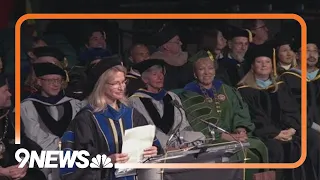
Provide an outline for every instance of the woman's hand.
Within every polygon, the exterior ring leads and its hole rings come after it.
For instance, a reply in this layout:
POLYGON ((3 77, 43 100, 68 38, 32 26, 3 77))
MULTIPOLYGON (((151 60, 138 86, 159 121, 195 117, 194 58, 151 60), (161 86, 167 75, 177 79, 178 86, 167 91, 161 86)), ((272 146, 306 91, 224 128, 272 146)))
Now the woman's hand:
POLYGON ((117 154, 113 154, 108 157, 110 158, 112 163, 114 164, 115 163, 124 163, 128 161, 129 159, 128 154, 120 153, 115 153, 117 154))
POLYGON ((288 141, 292 140, 292 132, 289 130, 283 130, 274 138, 281 141, 288 141))
POLYGON ((158 151, 157 152, 157 147, 156 146, 152 146, 152 147, 145 149, 143 153, 144 158, 147 158, 152 157, 157 155, 158 151))

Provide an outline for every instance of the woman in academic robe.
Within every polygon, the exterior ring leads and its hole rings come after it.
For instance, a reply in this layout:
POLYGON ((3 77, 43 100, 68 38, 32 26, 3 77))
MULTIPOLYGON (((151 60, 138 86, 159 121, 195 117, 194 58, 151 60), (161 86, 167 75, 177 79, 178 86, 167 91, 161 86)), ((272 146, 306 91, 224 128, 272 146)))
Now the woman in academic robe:
MULTIPOLYGON (((21 119, 25 129, 25 133, 29 138, 33 140, 44 150, 59 150, 59 141, 71 121, 82 107, 81 101, 65 96, 63 90, 66 86, 66 73, 63 68, 63 67, 58 64, 48 63, 36 63, 32 65, 37 79, 37 85, 40 90, 36 93, 31 95, 21 102, 21 119)), ((48 179, 57 180, 59 179, 59 171, 56 169, 44 168, 43 171, 48 178, 48 179)), ((44 57, 55 59, 55 56, 47 54, 44 57)))
MULTIPOLYGON (((307 72, 308 70, 307 77, 307 114, 309 126, 320 133, 320 114, 319 107, 320 109, 320 104, 317 99, 317 92, 319 92, 319 86, 316 85, 320 79, 320 75, 319 70, 316 65, 318 62, 319 55, 317 45, 313 42, 309 40, 307 46, 308 51, 307 52, 307 72)), ((300 106, 301 107, 302 90, 301 89, 301 55, 298 49, 297 56, 297 66, 290 69, 282 74, 281 73, 280 79, 284 81, 300 106)), ((299 45, 300 46, 301 42, 299 45)))
POLYGON ((295 67, 297 64, 295 53, 293 51, 291 47, 293 43, 293 38, 286 35, 282 33, 279 33, 275 36, 275 40, 272 42, 270 43, 274 44, 274 47, 276 51, 276 55, 277 65, 276 63, 277 69, 277 75, 279 76, 283 73, 295 67))
POLYGON ((20 144, 15 144, 15 138, 14 117, 14 113, 10 112, 11 102, 10 98, 11 96, 7 82, 7 78, 2 74, 0 74, 0 135, 0 179, 3 180, 19 179, 22 180, 35 180, 33 179, 42 180, 46 180, 45 176, 39 169, 35 168, 28 168, 28 166, 21 168, 18 167, 18 163, 15 158, 15 153, 18 149, 23 148, 27 149, 29 152, 33 150, 39 151, 38 146, 23 133, 21 133, 20 140, 20 144))
MULTIPOLYGON (((255 127, 251 120, 247 105, 243 102, 242 98, 237 90, 225 84, 221 81, 214 78, 217 64, 212 55, 209 51, 200 51, 190 59, 194 64, 194 73, 196 80, 186 85, 183 90, 179 95, 187 115, 187 118, 193 130, 200 131, 205 134, 207 138, 213 138, 218 142, 234 141, 249 142, 250 146, 246 151, 246 157, 251 160, 244 161, 247 163, 264 163, 268 162, 268 156, 267 149, 263 142, 251 135, 255 128, 255 127), (220 133, 201 121, 200 118, 216 125, 231 133, 233 135, 231 136, 225 133, 220 133)), ((251 170, 247 169, 245 175, 248 180, 253 178, 253 174, 259 172, 259 170, 251 170)), ((235 160, 244 160, 244 155, 242 151, 234 156, 235 160)))
POLYGON ((181 104, 180 98, 172 92, 163 89, 165 70, 165 61, 158 59, 148 59, 150 60, 143 61, 135 65, 134 68, 138 70, 145 85, 145 89, 140 89, 129 98, 131 106, 138 110, 147 120, 149 124, 152 124, 156 126, 156 135, 164 149, 177 148, 194 144, 204 139, 203 133, 190 131, 190 126, 186 119, 184 111, 176 106, 175 103, 181 104))
MULTIPOLYGON (((276 64, 274 58, 275 50, 269 46, 260 46, 255 48, 252 55, 253 59, 251 69, 243 79, 239 83, 239 87, 238 89, 247 104, 248 104, 251 116, 256 128, 253 133, 265 143, 268 149, 269 155, 269 161, 272 163, 292 163, 298 161, 301 154, 301 117, 300 108, 284 82, 276 80, 275 73, 276 69, 274 65, 276 64)), ((308 157, 304 164, 300 168, 284 170, 284 177, 289 180, 312 179, 317 179, 319 156, 319 134, 313 130, 308 128, 308 157)))
MULTIPOLYGON (((126 78, 126 69, 118 59, 111 59, 108 61, 101 61, 94 65, 90 71, 88 76, 91 82, 95 82, 93 90, 88 99, 88 105, 77 114, 62 138, 62 148, 65 152, 72 150, 83 150, 88 151, 90 155, 89 159, 99 154, 104 154, 111 159, 112 164, 128 162, 129 155, 121 152, 122 148, 123 138, 125 130, 140 126, 147 125, 145 118, 137 111, 127 105, 127 100, 125 96, 126 78)), ((109 180, 134 180, 136 176, 129 176, 121 178, 115 178, 115 168, 107 169, 92 169, 90 168, 82 169, 76 168, 61 168, 61 175, 63 180, 94 180, 98 179, 109 180)), ((151 146, 142 152, 145 158, 157 155, 162 152, 159 148, 159 143, 156 137, 151 146)))

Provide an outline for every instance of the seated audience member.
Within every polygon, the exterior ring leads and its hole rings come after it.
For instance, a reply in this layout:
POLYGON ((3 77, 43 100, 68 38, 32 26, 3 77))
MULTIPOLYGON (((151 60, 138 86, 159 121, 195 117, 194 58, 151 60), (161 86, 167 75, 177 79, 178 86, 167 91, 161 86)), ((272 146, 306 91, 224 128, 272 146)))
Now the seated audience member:
MULTIPOLYGON (((126 89, 126 94, 127 96, 131 96, 133 94, 139 89, 144 87, 144 84, 142 80, 141 81, 141 76, 138 71, 134 69, 131 67, 126 77, 128 81, 128 83, 126 89)), ((149 59, 149 51, 146 45, 142 44, 136 44, 134 45, 133 45, 130 51, 130 55, 129 59, 131 60, 133 64, 136 64, 145 60, 149 59)))
MULTIPOLYGON (((256 127, 254 134, 262 140, 267 146, 269 153, 269 161, 272 163, 292 163, 299 160, 301 153, 301 119, 300 108, 296 102, 289 89, 285 83, 281 81, 277 81, 275 75, 276 69, 274 56, 275 50, 267 46, 260 46, 255 48, 253 56, 252 69, 247 74, 239 83, 239 87, 238 89, 245 101, 248 105, 252 119, 256 127)), ((308 157, 304 164, 298 168, 285 170, 284 179, 317 179, 319 170, 319 134, 312 129, 308 128, 308 157)))
MULTIPOLYGON (((126 68, 121 63, 119 59, 111 59, 108 61, 101 61, 93 66, 89 73, 89 77, 95 85, 92 92, 88 98, 88 105, 76 115, 75 119, 71 123, 69 127, 66 131, 62 140, 62 147, 64 151, 77 150, 85 150, 90 153, 90 157, 94 157, 98 154, 102 155, 102 153, 108 156, 113 164, 118 163, 123 163, 127 162, 129 158, 128 154, 121 153, 123 137, 126 130, 139 126, 148 125, 145 119, 138 111, 127 106, 127 100, 125 96, 126 78, 125 80, 126 68)), ((114 168, 110 169, 94 169, 88 168, 84 169, 76 168, 66 168, 61 170, 62 179, 67 180, 92 180, 101 179, 116 180, 114 168)), ((149 157, 154 156, 161 152, 160 145, 156 138, 152 147, 146 149, 143 153, 145 157, 149 157)), ((122 178, 128 180, 135 180, 134 175, 122 178)))
MULTIPOLYGON (((35 48, 30 52, 29 56, 32 57, 31 65, 35 63, 52 63, 57 65, 60 66, 66 67, 67 65, 67 61, 64 54, 57 48, 49 46, 40 46, 35 48)), ((26 79, 24 87, 22 91, 22 100, 35 93, 38 91, 37 86, 37 79, 34 72, 33 67, 34 66, 30 66, 30 71, 27 78, 26 79)))
POLYGON ((192 144, 204 139, 203 134, 199 132, 195 132, 190 130, 190 126, 186 118, 184 111, 174 106, 172 102, 175 101, 181 104, 180 98, 175 94, 169 91, 163 89, 164 84, 165 68, 164 69, 165 63, 163 60, 155 59, 148 59, 150 60, 143 61, 135 65, 134 68, 138 70, 141 75, 142 80, 145 84, 145 89, 140 89, 129 98, 130 104, 146 118, 148 123, 157 126, 156 135, 164 149, 171 148, 179 148, 185 145, 192 144), (177 131, 179 131, 179 135, 174 136, 171 140, 169 137, 177 131), (181 138, 178 137, 183 137, 183 141, 181 138))
POLYGON ((0 135, 1 133, 0 142, 0 180, 33 180, 35 179, 40 180, 46 180, 46 178, 40 170, 36 168, 28 168, 28 165, 20 169, 18 166, 19 165, 15 158, 15 153, 19 148, 24 148, 30 151, 33 150, 38 150, 38 148, 32 140, 26 137, 22 131, 20 138, 20 144, 15 144, 15 135, 14 118, 14 114, 9 110, 11 106, 11 101, 10 99, 11 95, 9 91, 9 87, 8 86, 6 77, 2 74, 0 74, 0 135))
MULTIPOLYGON (((314 129, 320 133, 320 114, 319 107, 320 109, 320 104, 317 99, 319 99, 319 94, 317 97, 318 92, 320 92, 319 88, 320 88, 317 84, 320 79, 319 70, 317 66, 319 55, 317 45, 312 40, 308 40, 307 49, 307 67, 308 71, 307 76, 307 114, 309 125, 314 129)), ((293 67, 282 74, 280 77, 287 85, 297 102, 301 106, 302 91, 301 88, 301 53, 299 48, 297 55, 297 66, 293 67)), ((301 43, 297 42, 300 48, 301 43)))
MULTIPOLYGON (((24 126, 26 135, 33 140, 44 150, 59 150, 59 143, 60 139, 67 128, 70 122, 81 108, 81 102, 78 100, 64 96, 63 90, 66 85, 66 74, 62 67, 51 63, 35 63, 33 66, 37 80, 37 84, 39 88, 39 91, 22 101, 21 106, 21 119, 24 126)), ((42 169, 49 180, 59 180, 59 174, 58 170, 53 168, 54 169, 42 169)))
POLYGON ((293 43, 293 38, 291 37, 286 37, 288 36, 282 33, 280 33, 276 35, 274 40, 270 43, 274 44, 274 48, 276 49, 276 55, 277 65, 276 63, 277 69, 277 75, 279 76, 283 73, 287 71, 292 68, 295 68, 296 64, 297 65, 295 53, 293 51, 291 47, 293 43))
POLYGON ((218 60, 219 67, 218 67, 216 75, 216 78, 221 80, 226 84, 235 88, 237 84, 245 74, 248 70, 248 60, 244 59, 250 42, 252 34, 246 30, 242 29, 233 28, 227 37, 228 41, 228 45, 229 51, 228 51, 226 56, 223 56, 223 58, 218 60))
POLYGON ((189 63, 188 60, 189 57, 188 52, 184 52, 182 49, 182 43, 179 36, 179 31, 173 24, 167 23, 155 34, 155 43, 159 51, 154 52, 150 57, 152 59, 163 59, 166 63, 166 72, 164 84, 164 88, 167 90, 171 90, 183 88, 186 84, 195 79, 192 74, 192 64, 189 63))
POLYGON ((220 59, 224 56, 224 52, 225 48, 227 45, 227 41, 224 36, 221 30, 217 29, 213 29, 208 31, 203 32, 202 38, 200 40, 199 46, 199 50, 209 50, 213 55, 214 59, 220 59))
MULTIPOLYGON (((242 99, 239 93, 236 89, 224 84, 223 82, 214 78, 215 74, 215 70, 217 67, 217 63, 208 51, 200 51, 190 59, 194 64, 194 72, 196 79, 196 81, 190 83, 185 86, 183 91, 179 95, 186 113, 187 118, 193 130, 200 131, 205 134, 207 138, 212 138, 216 140, 215 142, 235 141, 234 140, 245 142, 249 142, 250 146, 247 151, 247 156, 249 160, 244 162, 253 162, 257 163, 268 162, 268 155, 266 146, 259 139, 252 136, 252 132, 254 131, 255 127, 251 120, 251 119, 247 105, 242 99), (232 136, 226 133, 220 133, 205 123, 200 121, 201 119, 216 125, 231 133, 232 136)), ((246 169, 246 179, 252 179, 254 173, 259 173, 259 170, 252 170, 246 169)), ((235 158, 245 159, 242 152, 237 153, 235 158)))

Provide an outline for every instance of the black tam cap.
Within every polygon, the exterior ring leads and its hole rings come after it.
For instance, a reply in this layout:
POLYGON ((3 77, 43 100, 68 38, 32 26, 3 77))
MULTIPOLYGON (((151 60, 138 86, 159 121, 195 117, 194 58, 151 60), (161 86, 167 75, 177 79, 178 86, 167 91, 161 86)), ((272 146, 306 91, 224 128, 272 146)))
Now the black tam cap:
POLYGON ((134 65, 133 64, 133 69, 136 69, 141 74, 147 70, 151 67, 156 65, 160 65, 160 66, 164 67, 166 63, 165 62, 164 60, 160 59, 149 59, 144 61, 143 61, 134 65))
POLYGON ((245 37, 249 39, 249 42, 252 42, 253 35, 251 31, 247 29, 243 29, 234 27, 235 28, 231 28, 227 34, 227 39, 230 40, 231 40, 236 37, 245 37))
POLYGON ((159 47, 166 43, 170 40, 177 35, 179 35, 179 31, 178 30, 174 25, 170 23, 166 23, 161 27, 155 35, 154 40, 155 38, 155 44, 158 48, 159 47))
POLYGON ((63 62, 66 60, 65 55, 62 51, 57 48, 48 46, 46 46, 42 47, 34 48, 33 53, 37 58, 47 56, 53 57, 57 59, 58 61, 63 62))
POLYGON ((274 48, 279 48, 279 47, 284 45, 288 45, 292 46, 295 40, 295 38, 282 32, 278 33, 277 33, 273 39, 272 42, 274 48))
POLYGON ((2 72, 0 75, 0 87, 7 85, 7 78, 2 72))
POLYGON ((110 56, 112 57, 107 57, 102 59, 97 63, 91 65, 87 71, 88 77, 88 85, 85 90, 86 95, 89 95, 92 91, 95 85, 102 74, 109 69, 118 65, 123 65, 119 56, 110 56))
POLYGON ((88 71, 88 75, 90 80, 92 80, 95 84, 99 78, 104 72, 113 67, 118 65, 122 65, 122 63, 119 56, 114 56, 110 57, 107 57, 102 59, 97 63, 92 65, 88 71))
POLYGON ((34 71, 36 76, 39 77, 46 75, 51 75, 55 74, 56 75, 60 75, 66 78, 67 76, 66 71, 64 70, 60 67, 52 63, 34 63, 33 66, 34 71))
POLYGON ((265 44, 267 45, 263 45, 255 46, 252 50, 250 56, 250 58, 252 58, 251 64, 253 64, 254 63, 256 58, 261 57, 267 57, 271 59, 272 61, 273 71, 275 76, 277 76, 276 66, 276 53, 274 48, 272 48, 271 44, 265 44))

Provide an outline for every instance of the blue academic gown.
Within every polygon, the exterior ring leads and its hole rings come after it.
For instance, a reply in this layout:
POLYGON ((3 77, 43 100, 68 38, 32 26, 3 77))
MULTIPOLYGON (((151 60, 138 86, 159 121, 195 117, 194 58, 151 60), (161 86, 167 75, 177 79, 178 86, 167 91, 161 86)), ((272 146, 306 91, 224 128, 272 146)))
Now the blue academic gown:
MULTIPOLYGON (((147 122, 143 116, 137 111, 122 104, 119 104, 120 108, 118 112, 109 105, 105 111, 93 113, 92 108, 88 106, 79 112, 65 133, 62 138, 62 148, 64 152, 75 150, 87 150, 90 154, 90 159, 98 154, 105 154, 109 156, 116 153, 120 153, 122 148, 122 138, 126 129, 128 129, 139 126, 147 125, 147 122)), ((79 169, 75 168, 62 168, 61 173, 62 179, 71 180, 75 179, 80 180, 100 179, 117 180, 134 180, 135 176, 131 176, 120 178, 116 178, 114 174, 115 170, 114 168, 110 169, 79 169)), ((162 152, 159 141, 155 138, 154 145, 158 147, 158 153, 162 152)))

